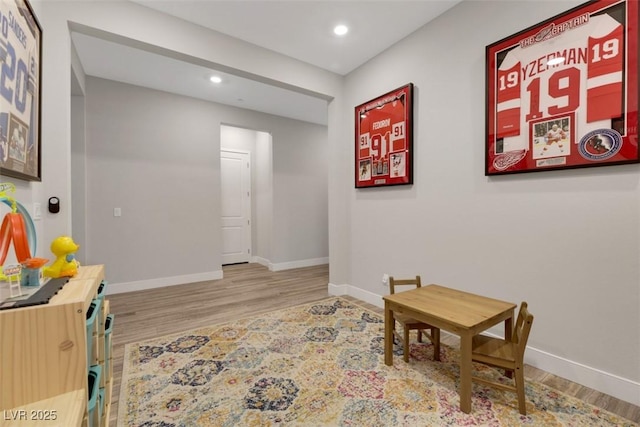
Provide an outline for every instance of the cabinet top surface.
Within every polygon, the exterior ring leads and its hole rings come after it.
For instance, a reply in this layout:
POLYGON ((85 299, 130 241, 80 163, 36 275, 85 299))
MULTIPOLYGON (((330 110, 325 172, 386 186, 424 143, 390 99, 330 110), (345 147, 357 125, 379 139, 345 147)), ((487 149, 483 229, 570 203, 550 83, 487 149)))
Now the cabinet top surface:
POLYGON ((99 282, 104 279, 104 265, 93 265, 91 266, 82 266, 78 269, 78 273, 73 277, 52 297, 47 304, 43 304, 0 311, 0 316, 9 315, 17 310, 34 310, 52 306, 56 306, 73 303, 82 303, 86 311, 92 300, 96 295, 99 282))

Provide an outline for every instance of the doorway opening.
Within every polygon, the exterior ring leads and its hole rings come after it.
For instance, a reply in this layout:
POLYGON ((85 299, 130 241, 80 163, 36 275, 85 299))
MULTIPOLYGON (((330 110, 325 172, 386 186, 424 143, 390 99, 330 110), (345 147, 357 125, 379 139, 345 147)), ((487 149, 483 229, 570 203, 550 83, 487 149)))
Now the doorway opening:
POLYGON ((222 124, 221 131, 220 172, 221 178, 221 213, 222 235, 222 265, 264 261, 269 258, 269 234, 272 172, 271 159, 271 135, 264 132, 222 124))

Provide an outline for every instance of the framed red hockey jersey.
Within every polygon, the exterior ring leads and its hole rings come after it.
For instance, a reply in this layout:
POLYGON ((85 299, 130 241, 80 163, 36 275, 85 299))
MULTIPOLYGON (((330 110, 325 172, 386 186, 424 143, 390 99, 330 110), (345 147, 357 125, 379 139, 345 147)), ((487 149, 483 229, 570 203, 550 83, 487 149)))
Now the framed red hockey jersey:
POLYGON ((412 144, 413 84, 409 84, 355 107, 355 188, 409 184, 413 183, 412 144))
POLYGON ((487 105, 485 175, 491 175, 632 163, 640 162, 638 144, 638 1, 598 0, 586 3, 486 47, 487 105))

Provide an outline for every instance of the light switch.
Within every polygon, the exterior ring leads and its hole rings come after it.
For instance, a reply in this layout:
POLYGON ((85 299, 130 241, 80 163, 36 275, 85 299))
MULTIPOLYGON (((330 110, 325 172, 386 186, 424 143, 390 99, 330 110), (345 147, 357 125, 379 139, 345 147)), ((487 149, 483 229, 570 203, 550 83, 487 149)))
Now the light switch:
POLYGON ((113 213, 114 217, 121 217, 121 208, 117 207, 115 207, 113 213))
POLYGON ((33 204, 33 220, 41 220, 42 213, 41 208, 41 204, 36 202, 36 203, 33 204))

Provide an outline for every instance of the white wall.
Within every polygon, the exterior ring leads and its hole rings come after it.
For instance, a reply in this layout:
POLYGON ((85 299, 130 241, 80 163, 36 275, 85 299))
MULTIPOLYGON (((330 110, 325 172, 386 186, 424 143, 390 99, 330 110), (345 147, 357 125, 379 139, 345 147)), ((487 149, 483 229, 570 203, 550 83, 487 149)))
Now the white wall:
MULTIPOLYGON (((415 83, 415 182, 412 186, 383 189, 348 190, 351 273, 347 291, 381 305, 380 296, 388 291, 380 284, 383 272, 399 276, 420 274, 426 283, 437 283, 514 302, 527 301, 535 318, 527 359, 530 364, 640 405, 640 254, 639 167, 633 165, 488 178, 484 176, 485 94, 485 46, 569 8, 581 2, 535 2, 471 1, 462 3, 348 76, 344 116, 352 118, 351 107, 409 82, 415 83)), ((353 119, 342 130, 352 136, 353 119)))
MULTIPOLYGON (((328 157, 330 280, 333 285, 342 285, 362 297, 376 299, 387 290, 379 285, 382 273, 405 274, 421 273, 425 279, 509 300, 528 300, 536 318, 527 357, 537 366, 599 390, 638 404, 640 372, 639 289, 640 203, 637 166, 626 166, 493 178, 484 178, 484 46, 580 3, 580 1, 542 2, 466 1, 362 67, 346 79, 284 57, 125 2, 34 2, 44 30, 43 155, 43 184, 17 183, 21 200, 29 202, 70 193, 69 156, 69 24, 130 41, 221 66, 225 69, 253 75, 334 98, 329 106, 328 157), (415 162, 415 184, 410 188, 353 190, 353 106, 410 81, 416 83, 415 162), (598 217, 609 218, 607 227, 599 227, 598 217)), ((69 212, 39 223, 45 242, 70 229, 69 212)))
POLYGON ((206 102, 87 76, 86 83, 87 156, 87 264, 105 263, 110 283, 134 282, 178 276, 193 276, 195 280, 220 278, 221 255, 219 155, 220 149, 219 113, 206 102), (114 208, 121 208, 122 217, 114 217, 114 208))
MULTIPOLYGON (((308 185, 304 194, 290 192, 285 171, 274 167, 274 193, 282 193, 279 205, 300 212, 299 203, 309 210, 300 221, 286 224, 292 238, 273 240, 271 248, 274 253, 285 253, 285 262, 306 261, 327 256, 327 224, 316 220, 327 213, 326 127, 250 111, 87 76, 86 85, 87 159, 87 263, 105 263, 112 286, 150 286, 152 281, 165 284, 221 278, 220 172, 219 159, 222 137, 226 136, 225 148, 239 148, 255 152, 256 132, 225 126, 221 132, 221 123, 232 123, 265 129, 274 136, 274 145, 279 151, 272 157, 285 156, 285 160, 312 166, 295 179, 302 182, 319 180, 318 189, 308 185), (251 139, 230 136, 230 130, 253 134, 251 139), (114 218, 114 208, 120 208, 123 216, 114 218), (313 156, 294 158, 301 153, 312 152, 313 156), (309 241, 306 236, 326 236, 309 241)), ((274 218, 271 228, 281 227, 286 219, 274 218)))
MULTIPOLYGON (((264 82, 277 84, 287 88, 316 94, 327 100, 339 95, 341 80, 337 75, 258 47, 160 13, 130 2, 114 1, 92 2, 62 1, 51 2, 35 0, 35 7, 45 35, 43 39, 43 115, 42 119, 43 147, 43 184, 26 184, 20 200, 39 201, 54 195, 60 197, 62 210, 57 216, 45 215, 38 240, 50 243, 59 234, 71 233, 70 112, 70 67, 71 59, 70 26, 78 31, 143 48, 243 76, 253 76, 264 82)), ((335 121, 335 117, 329 117, 329 122, 335 121)))
POLYGON ((83 264, 87 258, 87 221, 86 200, 87 190, 86 159, 85 110, 85 100, 84 96, 71 96, 71 173, 72 177, 71 184, 71 191, 73 195, 71 206, 73 241, 81 247, 76 253, 76 259, 83 264))
POLYGON ((255 260, 276 270, 328 263, 328 148, 326 127, 291 121, 288 126, 282 127, 272 142, 270 134, 229 126, 222 126, 222 147, 235 148, 252 152, 252 162, 254 166, 254 175, 252 179, 254 224, 252 237, 253 253, 255 260))
POLYGON ((254 196, 256 215, 253 220, 255 228, 255 239, 253 243, 254 249, 253 255, 256 261, 266 265, 271 264, 271 257, 273 214, 273 179, 272 156, 273 156, 271 135, 264 132, 258 132, 256 136, 256 158, 262 159, 254 165, 255 178, 254 192, 254 196))
MULTIPOLYGON (((57 215, 45 214, 39 233, 39 242, 50 242, 58 235, 71 233, 71 189, 70 68, 72 53, 69 33, 70 29, 160 53, 243 76, 253 76, 261 81, 276 84, 287 88, 316 94, 325 99, 332 99, 339 91, 341 80, 337 75, 223 35, 129 2, 114 1, 94 2, 60 1, 50 2, 36 1, 36 10, 45 34, 43 52, 43 115, 42 120, 43 142, 43 184, 24 184, 19 197, 25 201, 40 201, 54 195, 61 199, 61 213, 57 215), (283 75, 283 68, 289 71, 283 75)), ((288 255, 300 255, 295 248, 289 250, 278 248, 278 262, 289 261, 288 255)), ((88 262, 99 259, 94 253, 88 262)), ((140 272, 136 270, 133 275, 138 280, 140 272)), ((274 122, 271 115, 265 122, 274 122)), ((274 222, 283 221, 275 216, 274 222)), ((128 264, 133 269, 133 259, 128 264)), ((202 276, 192 275, 192 280, 202 276)), ((267 130, 268 126, 257 125, 267 130)), ((166 272, 167 268, 163 267, 160 271, 166 272)), ((336 119, 329 116, 329 122, 336 119)), ((167 283, 176 281, 170 278, 167 283)))
POLYGON ((255 259, 275 270, 328 263, 328 148, 326 128, 298 121, 289 121, 287 126, 282 126, 277 133, 256 132, 246 129, 223 126, 223 146, 251 151, 254 164, 254 174, 252 185, 254 189, 253 206, 255 217, 252 239, 255 259))
POLYGON ((278 133, 272 132, 273 142, 273 228, 271 251, 271 258, 275 270, 326 263, 328 255, 328 212, 327 208, 328 188, 328 173, 331 167, 328 163, 327 131, 325 127, 319 126, 312 127, 302 122, 292 122, 291 126, 283 127, 278 133), (292 141, 297 139, 297 143, 284 145, 278 143, 282 137, 292 141), (304 260, 316 260, 311 262, 295 262, 304 260), (287 246, 277 243, 288 242, 287 246))

